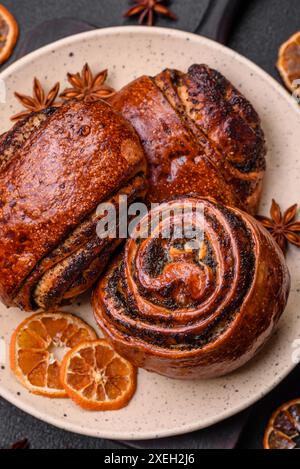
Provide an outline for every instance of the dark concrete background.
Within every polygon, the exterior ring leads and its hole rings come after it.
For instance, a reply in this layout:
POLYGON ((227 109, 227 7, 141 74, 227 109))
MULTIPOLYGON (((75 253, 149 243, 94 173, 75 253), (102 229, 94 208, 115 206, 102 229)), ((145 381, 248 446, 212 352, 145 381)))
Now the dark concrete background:
MULTIPOLYGON (((300 28, 300 15, 299 0, 250 0, 241 2, 241 8, 228 41, 229 46, 255 62, 276 78, 280 80, 275 67, 279 45, 300 28)), ((21 37, 11 61, 15 60, 24 44, 24 39, 27 33, 43 21, 63 17, 69 17, 85 21, 99 27, 103 27, 126 24, 121 14, 128 5, 128 0, 2 0, 2 3, 14 13, 21 27, 21 37)), ((261 448, 263 431, 270 414, 277 406, 289 399, 300 396, 299 367, 295 372, 267 397, 253 407, 250 411, 214 428, 183 437, 155 443, 149 443, 148 447, 201 448, 210 448, 221 447, 219 436, 228 432, 234 436, 238 425, 246 422, 237 446, 241 448, 261 448)), ((9 447, 14 441, 26 437, 30 440, 31 448, 102 448, 111 449, 124 447, 124 444, 89 438, 59 430, 27 415, 0 398, 0 447, 9 447)), ((179 21, 175 25, 163 19, 157 23, 161 26, 170 26, 193 32, 198 26, 208 3, 203 0, 173 0, 172 9, 179 15, 179 21)))

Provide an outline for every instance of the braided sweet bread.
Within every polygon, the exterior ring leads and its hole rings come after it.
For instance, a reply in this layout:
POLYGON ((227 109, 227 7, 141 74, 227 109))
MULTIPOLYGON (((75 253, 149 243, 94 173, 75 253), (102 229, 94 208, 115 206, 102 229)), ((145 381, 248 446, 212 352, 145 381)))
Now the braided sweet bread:
POLYGON ((252 358, 270 336, 286 305, 290 286, 290 277, 282 253, 267 231, 251 216, 238 209, 225 207, 212 200, 189 198, 166 203, 155 209, 143 218, 132 238, 128 240, 124 252, 113 262, 93 293, 92 302, 97 323, 118 352, 137 366, 174 378, 205 378, 223 375, 238 368, 252 358), (202 217, 189 216, 194 232, 202 233, 202 241, 192 248, 187 237, 178 238, 178 227, 182 226, 184 213, 181 209, 188 204, 197 207, 202 206, 202 217), (151 235, 147 234, 159 211, 164 213, 151 235), (170 237, 163 237, 166 227, 170 227, 170 237))

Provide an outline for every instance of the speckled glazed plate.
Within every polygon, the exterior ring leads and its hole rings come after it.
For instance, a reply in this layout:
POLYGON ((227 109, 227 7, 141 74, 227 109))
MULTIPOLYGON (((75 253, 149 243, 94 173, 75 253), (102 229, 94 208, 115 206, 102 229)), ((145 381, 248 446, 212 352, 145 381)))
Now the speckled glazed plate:
MULTIPOLYGON (((261 116, 268 144, 268 169, 260 213, 266 213, 274 196, 284 208, 300 200, 300 159, 299 154, 300 112, 296 103, 281 86, 256 66, 234 52, 216 43, 201 37, 173 30, 138 27, 120 27, 93 31, 64 39, 30 54, 5 70, 0 77, 5 81, 7 93, 6 104, 0 104, 0 133, 6 131, 11 125, 9 117, 19 111, 19 105, 13 95, 16 90, 27 94, 31 93, 33 76, 37 76, 46 88, 52 86, 58 79, 64 87, 66 72, 78 72, 87 61, 95 72, 107 67, 110 71, 109 83, 117 89, 141 74, 155 74, 165 67, 174 67, 184 70, 193 63, 206 63, 222 72, 251 100, 261 116)), ((118 411, 91 413, 82 410, 68 400, 51 400, 31 395, 19 384, 10 372, 7 360, 9 339, 15 327, 24 317, 24 312, 0 306, 1 367, 0 372, 0 392, 3 397, 30 414, 45 421, 68 430, 93 436, 117 439, 142 439, 168 436, 193 431, 213 424, 249 406, 268 392, 293 369, 297 342, 300 336, 300 249, 291 248, 288 255, 288 262, 292 276, 292 289, 288 306, 276 333, 266 348, 244 368, 226 377, 208 381, 184 382, 169 379, 140 370, 136 395, 127 408, 118 411)), ((68 308, 94 324, 87 294, 80 303, 68 308)))

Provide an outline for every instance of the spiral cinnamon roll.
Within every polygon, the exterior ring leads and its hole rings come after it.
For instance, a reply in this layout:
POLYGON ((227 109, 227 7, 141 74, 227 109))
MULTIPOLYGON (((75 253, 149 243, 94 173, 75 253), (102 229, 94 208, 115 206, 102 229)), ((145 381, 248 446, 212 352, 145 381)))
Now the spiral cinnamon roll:
POLYGON ((97 323, 118 352, 137 366, 174 378, 190 379, 215 377, 229 373, 250 360, 269 338, 286 306, 290 285, 289 273, 282 253, 269 234, 254 218, 238 209, 225 207, 209 199, 190 198, 170 202, 159 206, 142 219, 126 245, 125 250, 110 266, 93 293, 92 302, 97 323), (182 209, 188 203, 192 208, 189 217, 191 232, 197 233, 197 242, 193 241, 182 229, 185 214, 182 209), (203 212, 196 216, 199 206, 203 212), (156 225, 150 233, 149 225, 156 225), (163 216, 156 215, 162 210, 163 216), (169 236, 164 235, 169 228, 169 236))

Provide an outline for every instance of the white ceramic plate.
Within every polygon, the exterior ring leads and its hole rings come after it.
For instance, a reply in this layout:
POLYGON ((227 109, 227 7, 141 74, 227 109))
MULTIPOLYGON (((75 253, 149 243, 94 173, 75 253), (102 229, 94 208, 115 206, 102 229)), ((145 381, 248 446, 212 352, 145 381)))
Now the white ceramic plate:
MULTIPOLYGON (((285 208, 300 200, 300 161, 299 154, 300 112, 296 103, 281 86, 255 65, 232 51, 216 43, 201 37, 173 30, 141 27, 121 27, 94 31, 67 38, 39 50, 18 61, 1 74, 7 89, 7 104, 0 104, 0 132, 6 131, 11 125, 9 117, 19 111, 20 107, 13 95, 14 91, 31 94, 33 76, 38 76, 47 89, 60 79, 63 88, 66 84, 66 72, 78 72, 87 61, 95 72, 107 67, 110 71, 109 83, 117 89, 141 74, 154 74, 167 67, 173 67, 184 70, 193 63, 206 63, 222 72, 250 99, 261 116, 268 144, 268 169, 261 209, 261 213, 266 213, 274 196, 285 208)), ((3 397, 30 414, 45 421, 68 430, 93 436, 117 439, 142 439, 168 436, 193 431, 213 424, 251 405, 278 384, 294 367, 292 357, 300 335, 300 251, 292 247, 287 258, 292 276, 292 290, 288 306, 277 332, 266 348, 249 364, 234 374, 220 379, 199 382, 183 382, 168 379, 140 370, 136 394, 128 407, 119 411, 91 413, 82 410, 68 400, 51 400, 31 395, 19 384, 10 372, 4 355, 8 353, 9 340, 13 330, 24 317, 24 312, 0 306, 0 331, 3 367, 0 371, 0 392, 3 397)), ((94 325, 87 294, 80 304, 69 308, 94 325)))

